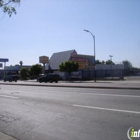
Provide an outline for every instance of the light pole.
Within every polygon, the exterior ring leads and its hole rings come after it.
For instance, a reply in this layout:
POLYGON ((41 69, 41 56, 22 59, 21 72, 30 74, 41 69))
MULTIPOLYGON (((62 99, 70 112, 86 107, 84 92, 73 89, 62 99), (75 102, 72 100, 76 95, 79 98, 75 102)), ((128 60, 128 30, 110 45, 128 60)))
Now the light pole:
POLYGON ((109 55, 111 62, 111 74, 113 77, 112 65, 112 59, 113 55, 109 55))
POLYGON ((110 55, 109 56, 112 63, 112 57, 114 56, 110 55))
POLYGON ((94 65, 94 71, 95 83, 96 81, 96 61, 95 57, 96 59, 95 54, 95 35, 93 35, 89 30, 85 30, 84 28, 84 31, 88 32, 92 35, 94 44, 94 62, 95 60, 94 65))

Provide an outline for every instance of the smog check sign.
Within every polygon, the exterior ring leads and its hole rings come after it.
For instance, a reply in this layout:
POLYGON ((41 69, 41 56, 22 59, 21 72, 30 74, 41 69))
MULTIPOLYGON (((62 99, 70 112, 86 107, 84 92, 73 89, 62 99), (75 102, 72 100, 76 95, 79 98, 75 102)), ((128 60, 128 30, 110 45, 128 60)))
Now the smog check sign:
POLYGON ((136 131, 132 126, 131 128, 129 128, 127 132, 127 136, 129 140, 134 140, 136 138, 140 138, 140 129, 136 131))

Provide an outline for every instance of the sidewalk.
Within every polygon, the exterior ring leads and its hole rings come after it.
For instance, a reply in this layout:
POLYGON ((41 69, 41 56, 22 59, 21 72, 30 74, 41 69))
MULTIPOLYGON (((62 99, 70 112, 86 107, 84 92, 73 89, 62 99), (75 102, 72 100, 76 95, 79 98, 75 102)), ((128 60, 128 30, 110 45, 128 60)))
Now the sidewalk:
POLYGON ((0 133, 0 140, 18 140, 14 138, 1 132, 0 133))
POLYGON ((27 80, 29 81, 25 81, 11 82, 5 82, 1 81, 0 84, 3 85, 12 85, 29 86, 38 86, 55 87, 65 87, 82 88, 95 88, 112 89, 129 89, 140 90, 140 82, 139 80, 135 81, 137 80, 126 81, 128 80, 122 81, 96 81, 96 83, 93 81, 60 81, 57 83, 39 83, 34 80, 27 80))

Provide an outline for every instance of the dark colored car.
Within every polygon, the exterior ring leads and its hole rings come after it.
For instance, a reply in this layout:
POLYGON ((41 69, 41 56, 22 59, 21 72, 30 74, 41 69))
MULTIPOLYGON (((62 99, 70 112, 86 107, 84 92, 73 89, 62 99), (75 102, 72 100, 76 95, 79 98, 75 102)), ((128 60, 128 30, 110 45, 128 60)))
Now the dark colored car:
POLYGON ((38 83, 39 80, 38 79, 45 76, 45 74, 38 74, 40 75, 36 78, 38 83))
POLYGON ((30 79, 33 80, 39 78, 36 76, 30 76, 30 79))
POLYGON ((4 79, 4 82, 9 81, 10 82, 14 81, 17 82, 18 78, 17 76, 9 75, 10 76, 6 76, 4 79))
POLYGON ((51 82, 49 83, 56 82, 57 83, 59 81, 60 77, 58 74, 48 74, 42 77, 38 78, 38 80, 40 83, 43 82, 51 82))

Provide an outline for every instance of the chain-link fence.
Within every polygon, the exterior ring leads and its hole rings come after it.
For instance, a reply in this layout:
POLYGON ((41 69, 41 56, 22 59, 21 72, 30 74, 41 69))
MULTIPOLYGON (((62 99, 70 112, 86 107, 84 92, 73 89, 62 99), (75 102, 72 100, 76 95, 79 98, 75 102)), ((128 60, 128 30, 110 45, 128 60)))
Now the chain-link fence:
POLYGON ((82 70, 82 79, 94 79, 96 77, 98 79, 100 79, 113 78, 111 79, 116 78, 122 79, 124 76, 124 71, 122 70, 96 70, 96 73, 95 70, 91 69, 93 70, 82 70))

